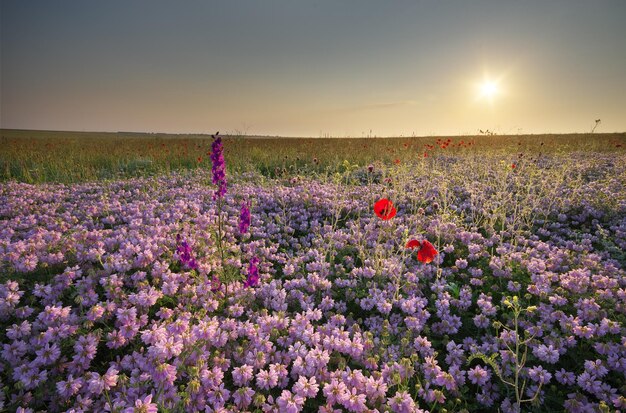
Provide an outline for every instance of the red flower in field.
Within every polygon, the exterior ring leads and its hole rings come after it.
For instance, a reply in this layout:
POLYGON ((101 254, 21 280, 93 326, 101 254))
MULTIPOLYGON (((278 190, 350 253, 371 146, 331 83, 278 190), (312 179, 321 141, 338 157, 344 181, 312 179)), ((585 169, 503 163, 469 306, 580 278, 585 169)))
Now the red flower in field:
POLYGON ((511 164, 511 169, 515 169, 516 168, 516 164, 514 163, 511 164))
POLYGON ((401 160, 397 158, 394 160, 394 164, 399 165, 401 162, 401 160))
POLYGON ((197 160, 200 164, 202 161, 202 157, 198 157, 197 160))
POLYGON ((438 253, 438 252, 431 243, 427 240, 423 240, 421 243, 417 240, 413 239, 406 244, 406 248, 414 249, 418 249, 417 259, 423 263, 428 263, 432 262, 434 258, 438 253))
POLYGON ((374 203, 374 211, 376 215, 380 218, 384 220, 388 220, 394 217, 397 212, 390 200, 384 198, 374 203))
POLYGON ((424 152, 423 156, 424 158, 428 157, 428 156, 427 152, 424 152))
POLYGON ((413 249, 418 248, 418 250, 421 246, 421 243, 418 241, 414 239, 412 239, 407 243, 405 247, 409 249, 413 249))

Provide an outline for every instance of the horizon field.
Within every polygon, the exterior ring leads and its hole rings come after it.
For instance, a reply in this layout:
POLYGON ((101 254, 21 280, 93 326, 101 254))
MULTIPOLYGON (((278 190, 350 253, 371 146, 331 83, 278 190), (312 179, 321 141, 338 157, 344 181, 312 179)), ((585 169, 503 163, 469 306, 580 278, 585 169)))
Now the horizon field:
MULTIPOLYGON (((372 162, 390 163, 398 159, 404 162, 431 160, 433 156, 452 154, 462 156, 482 154, 515 155, 525 152, 529 154, 555 154, 582 151, 604 152, 623 151, 626 147, 626 133, 503 135, 440 136, 371 138, 299 138, 224 136, 229 171, 239 173, 253 170, 269 177, 276 177, 276 169, 292 168, 288 173, 332 173, 340 171, 342 162, 347 161, 363 166, 372 162), (443 149, 439 143, 449 139, 450 143, 443 149)), ((208 153, 212 135, 123 132, 73 132, 16 130, 0 129, 0 181, 14 179, 25 182, 62 182, 66 183, 137 176, 180 170, 210 167, 208 153), (90 144, 86 146, 84 139, 88 139, 90 144)))

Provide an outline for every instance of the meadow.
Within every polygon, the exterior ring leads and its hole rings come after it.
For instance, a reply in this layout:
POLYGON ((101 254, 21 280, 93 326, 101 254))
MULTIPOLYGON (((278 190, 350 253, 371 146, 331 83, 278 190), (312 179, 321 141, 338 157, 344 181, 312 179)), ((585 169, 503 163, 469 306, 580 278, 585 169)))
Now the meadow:
MULTIPOLYGON (((338 139, 331 138, 291 139, 236 136, 224 137, 224 149, 230 173, 256 172, 271 178, 282 175, 326 175, 344 172, 344 160, 362 167, 374 162, 390 163, 397 160, 411 162, 420 157, 441 155, 455 155, 480 157, 494 154, 512 163, 521 152, 527 156, 566 155, 573 152, 606 153, 623 151, 626 146, 626 133, 616 134, 588 134, 548 135, 437 137, 360 138, 338 139)), ((212 139, 210 135, 176 135, 166 134, 35 131, 0 129, 0 181, 14 180, 27 183, 71 183, 147 176, 211 167, 209 156, 212 139)))
POLYGON ((522 412, 615 412, 626 408, 626 134, 435 137, 379 139, 286 139, 225 137, 222 143, 206 136, 95 134, 2 130, 0 166, 0 411, 219 412, 522 412))

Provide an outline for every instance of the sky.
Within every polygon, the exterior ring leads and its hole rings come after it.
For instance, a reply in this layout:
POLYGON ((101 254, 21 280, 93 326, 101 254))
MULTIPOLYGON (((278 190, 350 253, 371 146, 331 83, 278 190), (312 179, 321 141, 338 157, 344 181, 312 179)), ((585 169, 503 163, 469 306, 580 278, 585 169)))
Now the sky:
POLYGON ((406 136, 475 134, 480 129, 505 134, 589 132, 599 118, 598 132, 626 132, 626 1, 529 1, 465 1, 295 0, 165 1, 157 0, 57 1, 0 0, 0 124, 1 128, 92 131, 127 131, 181 133, 233 133, 255 135, 305 136, 406 136), (489 97, 482 85, 491 82, 494 95, 489 97))

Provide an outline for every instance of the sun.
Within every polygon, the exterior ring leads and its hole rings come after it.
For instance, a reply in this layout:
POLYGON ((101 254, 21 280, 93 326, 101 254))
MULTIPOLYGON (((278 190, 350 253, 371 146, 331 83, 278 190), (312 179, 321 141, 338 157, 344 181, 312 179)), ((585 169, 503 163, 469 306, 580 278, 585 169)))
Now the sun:
POLYGON ((480 86, 479 91, 479 97, 484 98, 491 100, 498 94, 499 88, 497 82, 489 80, 485 80, 480 86))

